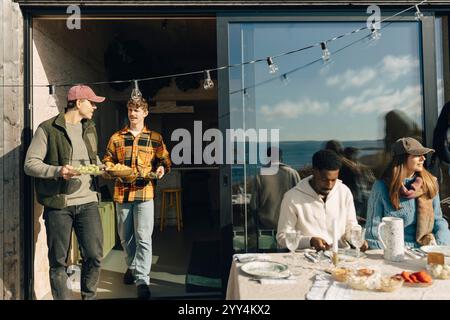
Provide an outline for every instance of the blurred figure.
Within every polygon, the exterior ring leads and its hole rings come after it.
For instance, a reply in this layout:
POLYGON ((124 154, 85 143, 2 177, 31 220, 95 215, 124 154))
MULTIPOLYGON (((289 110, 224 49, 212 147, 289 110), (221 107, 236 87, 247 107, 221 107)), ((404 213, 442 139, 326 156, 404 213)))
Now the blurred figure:
POLYGON ((440 195, 443 200, 442 210, 445 217, 449 220, 450 218, 450 206, 449 208, 450 200, 450 150, 449 146, 450 110, 450 102, 447 102, 442 109, 437 122, 433 137, 433 147, 436 151, 432 158, 431 165, 433 174, 437 177, 440 185, 440 195))
MULTIPOLYGON (((279 218, 281 202, 285 193, 299 183, 301 179, 297 171, 282 162, 282 150, 279 148, 279 160, 271 161, 271 165, 273 166, 278 164, 279 169, 277 173, 273 175, 262 175, 260 174, 256 176, 250 203, 251 209, 254 215, 256 227, 259 237, 264 230, 270 232, 274 235, 277 228, 279 218)), ((276 153, 274 147, 272 147, 267 149, 267 154, 269 158, 272 158, 272 154, 276 153)))
POLYGON ((357 148, 351 147, 346 147, 343 152, 344 156, 348 159, 352 161, 357 162, 359 151, 357 148))
POLYGON ((331 150, 335 152, 340 156, 342 156, 344 155, 342 143, 336 140, 329 140, 325 145, 325 149, 327 150, 331 150))
POLYGON ((405 246, 416 247, 435 244, 444 245, 450 245, 450 233, 447 222, 443 219, 436 180, 424 167, 425 155, 435 150, 426 148, 414 139, 409 137, 397 140, 392 149, 393 158, 388 168, 383 175, 382 180, 377 180, 373 187, 368 204, 367 229, 366 236, 370 248, 382 248, 379 238, 378 228, 383 217, 401 217, 404 222, 404 236, 405 246))
POLYGON ((367 203, 370 193, 370 191, 375 180, 375 177, 370 168, 360 163, 357 159, 358 148, 348 147, 343 150, 341 143, 335 140, 331 140, 326 143, 326 149, 334 151, 337 153, 342 163, 341 169, 339 173, 339 179, 351 190, 355 207, 357 218, 360 224, 364 225, 367 211, 367 203))
POLYGON ((390 151, 393 143, 403 137, 412 137, 422 143, 422 132, 418 125, 404 112, 400 110, 390 110, 384 117, 385 129, 384 127, 385 136, 383 140, 384 150, 380 150, 378 153, 369 155, 361 156, 359 159, 360 162, 370 167, 374 175, 378 179, 380 179, 391 160, 391 155, 390 151))

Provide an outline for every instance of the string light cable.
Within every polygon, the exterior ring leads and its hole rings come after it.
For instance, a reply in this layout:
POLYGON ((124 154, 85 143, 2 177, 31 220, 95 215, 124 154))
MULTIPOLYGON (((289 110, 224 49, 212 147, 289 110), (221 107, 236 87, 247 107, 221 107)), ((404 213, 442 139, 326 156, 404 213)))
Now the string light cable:
MULTIPOLYGON (((372 36, 372 39, 377 37, 374 33, 373 23, 371 28, 365 26, 343 34, 334 37, 325 41, 318 42, 301 48, 277 54, 262 58, 247 61, 240 63, 226 65, 219 67, 181 73, 177 73, 143 78, 139 79, 115 80, 111 81, 101 81, 85 83, 83 84, 91 86, 107 84, 111 84, 128 83, 133 84, 133 93, 137 86, 137 89, 140 93, 138 86, 138 82, 149 81, 187 76, 201 74, 205 76, 203 88, 207 89, 211 89, 211 84, 214 85, 210 78, 210 72, 224 70, 232 68, 246 66, 246 65, 258 63, 263 61, 267 63, 269 67, 269 72, 273 74, 277 72, 278 68, 274 60, 287 55, 290 55, 316 47, 322 47, 322 57, 316 61, 322 60, 326 62, 329 58, 329 51, 326 44, 354 34, 366 29, 370 29, 370 34, 362 39, 372 36)), ((413 9, 415 9, 415 19, 419 21, 422 19, 423 15, 418 6, 425 4, 428 0, 424 0, 380 21, 379 24, 392 19, 400 15, 413 9)), ((80 83, 62 83, 60 84, 34 84, 30 87, 47 87, 49 90, 49 95, 54 95, 55 89, 57 87, 70 87, 80 83)), ((24 85, 1 84, 0 87, 7 88, 24 87, 24 85)), ((289 73, 285 73, 282 75, 286 75, 289 73)))

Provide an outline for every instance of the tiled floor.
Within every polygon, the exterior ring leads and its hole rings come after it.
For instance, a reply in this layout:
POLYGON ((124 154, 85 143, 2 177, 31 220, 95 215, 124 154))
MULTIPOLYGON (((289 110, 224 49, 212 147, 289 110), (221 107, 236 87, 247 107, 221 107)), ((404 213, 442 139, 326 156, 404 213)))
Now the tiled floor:
MULTIPOLYGON (((153 256, 152 267, 150 276, 151 280, 150 286, 153 298, 167 298, 176 297, 195 298, 197 296, 204 296, 204 293, 186 293, 185 286, 185 279, 191 254, 191 248, 193 240, 208 240, 217 238, 217 233, 207 226, 204 221, 197 221, 178 233, 174 226, 167 226, 162 233, 155 225, 153 237, 153 256)), ((103 261, 103 265, 98 290, 98 299, 131 299, 136 298, 136 289, 134 285, 124 285, 122 281, 123 273, 127 270, 122 250, 112 250, 103 261)), ((79 288, 79 284, 74 284, 74 299, 80 299, 79 288)))

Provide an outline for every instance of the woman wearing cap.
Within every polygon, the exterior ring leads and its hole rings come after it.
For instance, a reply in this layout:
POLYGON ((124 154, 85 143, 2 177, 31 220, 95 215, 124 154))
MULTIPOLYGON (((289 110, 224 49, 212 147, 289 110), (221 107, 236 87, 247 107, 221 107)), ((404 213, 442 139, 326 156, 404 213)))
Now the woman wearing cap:
POLYGON ((450 233, 447 222, 443 220, 436 178, 424 168, 425 155, 435 150, 426 148, 414 139, 409 137, 398 139, 392 146, 393 159, 380 180, 376 181, 369 196, 366 230, 366 238, 370 248, 383 248, 378 238, 378 227, 383 217, 398 217, 403 219, 404 225, 404 236, 405 246, 416 247, 435 244, 444 245, 450 245, 450 233))

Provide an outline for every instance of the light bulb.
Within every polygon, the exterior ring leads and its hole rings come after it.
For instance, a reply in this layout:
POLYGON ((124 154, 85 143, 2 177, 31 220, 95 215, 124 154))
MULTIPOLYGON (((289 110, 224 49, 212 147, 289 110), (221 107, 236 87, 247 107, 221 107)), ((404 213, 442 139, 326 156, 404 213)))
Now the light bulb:
POLYGON ((423 14, 420 10, 418 6, 419 5, 415 5, 416 9, 415 18, 417 21, 421 21, 424 15, 423 14))
POLYGON ((56 90, 55 85, 49 85, 49 95, 47 101, 47 106, 53 108, 57 108, 57 103, 56 90))
POLYGON ((206 70, 204 73, 204 78, 203 88, 206 90, 212 89, 214 87, 214 83, 211 78, 210 74, 210 70, 206 70))
POLYGON ((372 24, 371 29, 371 40, 379 40, 381 38, 381 34, 375 26, 376 25, 372 24))
POLYGON ((288 74, 283 74, 280 78, 283 84, 286 86, 290 83, 290 78, 286 75, 288 74))
POLYGON ((133 80, 134 82, 134 86, 132 90, 131 97, 134 100, 138 100, 142 98, 142 94, 140 90, 139 89, 138 82, 137 80, 133 80))
POLYGON ((269 68, 269 72, 270 74, 274 74, 278 71, 278 67, 273 61, 272 57, 268 57, 267 59, 267 63, 269 68))
POLYGON ((321 43, 322 53, 322 58, 324 62, 330 61, 329 60, 331 55, 330 52, 327 47, 325 42, 323 42, 321 43))

